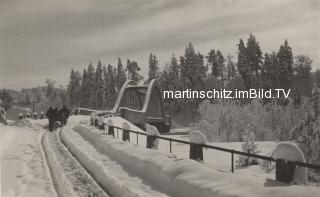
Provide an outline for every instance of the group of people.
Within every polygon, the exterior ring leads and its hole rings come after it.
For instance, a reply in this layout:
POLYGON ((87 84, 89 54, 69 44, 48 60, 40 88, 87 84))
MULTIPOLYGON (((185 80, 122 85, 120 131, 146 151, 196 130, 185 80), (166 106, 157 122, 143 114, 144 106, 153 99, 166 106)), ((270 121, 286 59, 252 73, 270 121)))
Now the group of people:
POLYGON ((63 105, 62 109, 55 108, 51 107, 47 110, 46 115, 49 121, 49 131, 52 131, 57 127, 61 126, 66 125, 69 117, 70 113, 69 109, 65 106, 67 105, 63 105))

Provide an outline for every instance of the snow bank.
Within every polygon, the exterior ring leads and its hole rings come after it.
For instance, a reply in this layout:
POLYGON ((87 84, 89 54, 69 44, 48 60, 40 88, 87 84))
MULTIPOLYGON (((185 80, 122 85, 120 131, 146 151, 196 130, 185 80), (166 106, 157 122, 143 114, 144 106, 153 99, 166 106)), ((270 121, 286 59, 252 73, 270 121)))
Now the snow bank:
POLYGON ((190 131, 189 134, 189 138, 191 143, 198 144, 206 144, 207 142, 207 137, 200 131, 190 131))
POLYGON ((82 139, 74 139, 81 136, 72 135, 67 131, 63 131, 61 134, 61 140, 68 148, 72 153, 86 168, 100 185, 106 190, 113 196, 126 197, 147 197, 152 196, 167 197, 161 193, 155 192, 150 188, 143 188, 139 182, 143 182, 134 177, 129 177, 129 175, 124 174, 121 166, 110 160, 106 157, 101 156, 101 154, 94 149, 89 143, 82 139), (120 169, 117 169, 117 165, 119 166, 120 169), (127 179, 131 179, 131 181, 127 179))
POLYGON ((56 157, 54 152, 50 146, 48 139, 48 133, 46 133, 43 138, 42 143, 48 163, 48 164, 56 191, 59 197, 77 197, 77 196, 74 192, 71 184, 66 177, 66 176, 63 169, 59 163, 56 157))
POLYGON ((130 127, 128 123, 124 122, 122 125, 122 129, 126 130, 130 130, 130 127))
POLYGON ((299 197, 306 196, 311 197, 319 196, 320 188, 314 187, 309 187, 293 185, 284 187, 279 187, 280 185, 276 182, 271 186, 266 182, 261 181, 259 178, 252 176, 244 176, 240 174, 231 174, 211 169, 204 165, 188 159, 180 159, 170 158, 170 155, 161 153, 154 150, 137 147, 132 144, 123 142, 115 138, 105 135, 101 131, 90 129, 89 127, 77 125, 73 128, 77 132, 86 140, 92 144, 98 151, 107 155, 112 159, 116 161, 130 172, 151 183, 157 188, 172 196, 183 197, 205 196, 226 197, 250 197, 263 196, 299 197))
POLYGON ((146 134, 150 136, 160 136, 160 134, 156 127, 151 125, 147 123, 145 124, 146 130, 146 134))

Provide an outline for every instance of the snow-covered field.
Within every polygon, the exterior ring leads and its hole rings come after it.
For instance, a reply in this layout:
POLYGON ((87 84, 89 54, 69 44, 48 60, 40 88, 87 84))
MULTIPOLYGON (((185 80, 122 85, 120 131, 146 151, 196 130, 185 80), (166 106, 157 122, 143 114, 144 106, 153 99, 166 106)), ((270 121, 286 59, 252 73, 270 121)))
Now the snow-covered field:
MULTIPOLYGON (((204 163, 210 167, 223 171, 230 172, 231 168, 231 154, 226 152, 219 151, 211 149, 204 149, 204 163)), ((258 166, 252 166, 248 168, 236 169, 234 173, 240 173, 256 175, 258 174, 262 178, 275 178, 275 172, 273 171, 267 173, 258 166)), ((172 142, 172 153, 179 158, 189 158, 189 145, 175 142, 172 142)), ((266 141, 268 142, 256 142, 260 151, 259 154, 263 155, 267 155, 273 151, 277 144, 276 142, 266 141)), ((144 133, 144 131, 129 122, 125 120, 120 117, 112 117, 107 119, 103 122, 107 123, 109 119, 113 119, 113 124, 118 127, 122 127, 123 122, 130 124, 130 129, 134 131, 138 131, 144 133)), ((237 150, 241 151, 241 142, 228 142, 226 143, 208 143, 211 145, 231 149, 237 150)), ((165 153, 170 153, 170 141, 159 139, 158 151, 165 153)), ((185 141, 189 141, 188 135, 167 135, 164 137, 168 137, 185 141)), ((146 136, 142 135, 138 135, 138 146, 146 147, 146 136)), ((133 133, 130 133, 130 140, 132 144, 137 144, 137 135, 133 133)), ((115 136, 120 139, 122 139, 122 131, 115 129, 115 136)), ((235 166, 237 163, 238 156, 235 155, 235 166)))
MULTIPOLYGON (((204 149, 204 164, 189 159, 189 145, 172 142, 172 154, 169 153, 169 141, 160 140, 158 150, 146 149, 146 137, 140 134, 138 138, 139 147, 135 146, 137 142, 136 134, 130 134, 131 143, 121 141, 122 131, 115 129, 115 138, 105 135, 105 131, 96 129, 84 123, 89 120, 89 116, 71 116, 68 123, 61 133, 61 140, 81 164, 99 184, 105 190, 112 196, 223 196, 279 196, 284 197, 317 196, 320 192, 319 187, 280 184, 274 181, 275 171, 266 172, 257 165, 246 168, 236 169, 233 175, 230 171, 231 154, 219 151, 204 149)), ((46 130, 47 120, 30 120, 18 123, 11 122, 9 126, 0 125, 1 184, 1 191, 2 197, 21 196, 32 196, 47 197, 56 196, 55 188, 47 164, 46 158, 41 145, 41 139, 46 130)), ((66 157, 66 152, 54 148, 59 144, 52 140, 55 135, 45 135, 46 151, 50 149, 51 159, 55 157, 61 169, 54 167, 56 172, 63 173, 60 177, 69 177, 71 188, 87 188, 76 184, 74 173, 78 174, 82 168, 66 157)), ((111 117, 103 121, 112 120, 115 126, 121 127, 123 123, 127 122, 131 130, 145 132, 120 117, 111 117)), ((261 155, 266 155, 275 148, 276 142, 258 142, 261 155)), ((241 151, 241 143, 211 143, 213 145, 241 151)), ((187 135, 168 135, 168 137, 185 140, 189 140, 187 135)), ((82 178, 89 175, 81 175, 79 180, 84 184, 90 183, 89 178, 82 178)), ((77 192, 71 192, 77 196, 77 192)))

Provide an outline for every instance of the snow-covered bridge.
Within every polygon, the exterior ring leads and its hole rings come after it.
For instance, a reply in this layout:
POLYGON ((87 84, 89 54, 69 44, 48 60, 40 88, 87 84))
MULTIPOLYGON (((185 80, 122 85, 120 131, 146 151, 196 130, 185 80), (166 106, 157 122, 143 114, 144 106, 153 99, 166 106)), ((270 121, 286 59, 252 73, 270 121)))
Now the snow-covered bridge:
POLYGON ((119 92, 113 108, 112 110, 106 111, 101 111, 83 108, 77 108, 74 110, 78 110, 80 114, 89 114, 92 112, 96 112, 99 116, 118 115, 126 119, 140 128, 145 130, 145 123, 148 123, 152 125, 156 126, 160 133, 164 133, 169 132, 170 128, 170 117, 164 113, 163 107, 163 103, 160 88, 157 80, 153 80, 147 85, 139 85, 134 81, 128 80, 122 87, 119 92))

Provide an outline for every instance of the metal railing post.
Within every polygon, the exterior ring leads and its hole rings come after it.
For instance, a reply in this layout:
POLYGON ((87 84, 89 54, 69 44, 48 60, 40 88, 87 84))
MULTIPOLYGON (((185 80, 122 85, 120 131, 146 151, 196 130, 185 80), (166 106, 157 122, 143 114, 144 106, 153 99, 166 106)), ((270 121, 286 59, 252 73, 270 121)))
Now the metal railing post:
POLYGON ((138 147, 138 133, 136 133, 136 141, 138 147))
POLYGON ((170 153, 172 153, 172 142, 171 137, 169 141, 170 143, 170 153))
POLYGON ((234 150, 231 150, 231 172, 234 173, 234 150))

